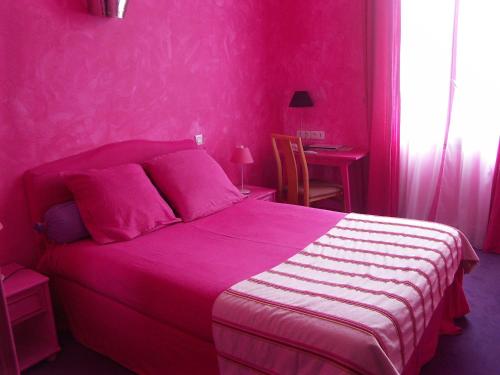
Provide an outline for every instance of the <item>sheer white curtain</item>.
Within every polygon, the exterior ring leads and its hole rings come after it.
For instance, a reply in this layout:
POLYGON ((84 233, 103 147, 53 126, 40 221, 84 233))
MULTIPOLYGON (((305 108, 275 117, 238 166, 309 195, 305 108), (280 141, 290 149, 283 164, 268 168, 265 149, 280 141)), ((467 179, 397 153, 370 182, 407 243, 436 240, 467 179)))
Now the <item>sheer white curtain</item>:
POLYGON ((495 19, 500 15, 500 1, 493 0, 457 0, 402 0, 401 39, 401 129, 400 215, 419 219, 434 220, 455 226, 464 231, 476 245, 481 244, 484 236, 490 201, 492 176, 500 131, 500 81, 498 73, 500 66, 500 24, 495 19))

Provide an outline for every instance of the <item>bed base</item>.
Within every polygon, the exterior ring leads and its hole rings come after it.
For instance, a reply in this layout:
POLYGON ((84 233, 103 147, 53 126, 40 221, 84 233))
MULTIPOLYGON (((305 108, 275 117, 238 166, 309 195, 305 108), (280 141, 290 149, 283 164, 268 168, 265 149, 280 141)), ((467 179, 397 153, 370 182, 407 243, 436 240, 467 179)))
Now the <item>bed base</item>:
POLYGON ((218 374, 217 357, 213 343, 208 342, 144 315, 124 305, 71 281, 56 277, 53 286, 58 300, 64 311, 66 320, 75 339, 85 346, 108 357, 140 375, 178 374, 218 374))
MULTIPOLYGON (((77 341, 95 351, 107 356, 127 368, 141 375, 186 374, 195 374, 212 375, 218 374, 217 354, 213 343, 201 339, 136 311, 125 305, 86 288, 76 283, 56 276, 53 285, 58 300, 61 304, 71 331, 77 341)), ((416 350, 405 367, 403 375, 418 375, 422 366, 430 360, 435 354, 440 334, 455 334, 453 319, 465 315, 469 310, 462 287, 463 270, 459 269, 452 284, 447 290, 444 297, 435 312, 416 350)))

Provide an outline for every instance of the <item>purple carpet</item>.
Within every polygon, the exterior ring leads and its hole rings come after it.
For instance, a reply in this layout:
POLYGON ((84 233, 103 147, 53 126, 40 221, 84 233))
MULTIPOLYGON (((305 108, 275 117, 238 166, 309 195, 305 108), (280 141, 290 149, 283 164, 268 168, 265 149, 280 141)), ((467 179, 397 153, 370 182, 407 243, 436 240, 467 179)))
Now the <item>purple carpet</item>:
POLYGON ((436 356, 421 371, 422 375, 450 374, 457 375, 467 374, 476 375, 489 375, 500 374, 500 255, 486 253, 479 251, 480 265, 471 274, 464 276, 464 289, 471 308, 471 312, 467 316, 456 323, 463 328, 463 333, 458 336, 441 336, 436 356))
MULTIPOLYGON (((472 274, 466 276, 464 281, 466 293, 471 307, 471 312, 468 316, 457 323, 465 329, 460 336, 441 336, 437 353, 434 359, 422 369, 421 375, 445 375, 449 374, 458 375, 487 375, 500 374, 500 255, 495 255, 479 252, 481 263, 472 274)), ((25 372, 26 375, 86 375, 90 374, 97 375, 105 374, 120 375, 128 375, 132 373, 110 360, 76 343, 70 336, 60 335, 62 351, 54 362, 45 362, 38 365, 25 372)))

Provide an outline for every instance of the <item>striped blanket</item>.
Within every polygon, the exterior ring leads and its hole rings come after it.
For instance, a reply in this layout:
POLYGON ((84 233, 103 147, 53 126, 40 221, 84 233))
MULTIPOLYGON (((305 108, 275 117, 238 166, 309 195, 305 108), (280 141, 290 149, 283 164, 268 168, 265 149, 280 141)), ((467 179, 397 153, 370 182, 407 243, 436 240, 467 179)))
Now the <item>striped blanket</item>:
POLYGON ((269 374, 400 374, 413 353, 446 289, 452 283, 455 273, 464 259, 473 263, 477 261, 477 256, 465 237, 455 229, 438 223, 355 214, 351 213, 324 235, 297 254, 276 267, 234 285, 218 297, 213 307, 213 334, 219 358, 219 366, 222 374, 264 373, 269 374))

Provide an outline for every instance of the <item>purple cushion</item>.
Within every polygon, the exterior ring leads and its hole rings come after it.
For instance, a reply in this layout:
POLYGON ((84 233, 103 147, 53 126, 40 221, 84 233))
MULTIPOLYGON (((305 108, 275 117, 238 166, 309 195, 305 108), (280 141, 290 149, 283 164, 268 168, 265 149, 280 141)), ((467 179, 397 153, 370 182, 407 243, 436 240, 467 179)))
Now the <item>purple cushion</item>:
POLYGON ((80 215, 79 209, 74 201, 70 201, 64 203, 55 205, 47 210, 44 216, 44 230, 49 240, 60 244, 74 242, 81 239, 89 237, 90 235, 85 226, 80 215))

